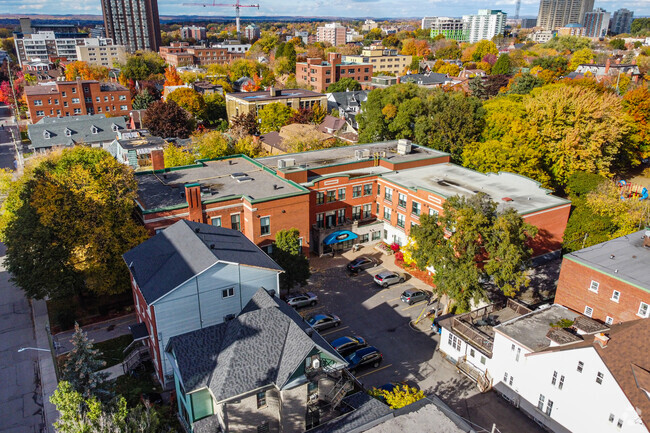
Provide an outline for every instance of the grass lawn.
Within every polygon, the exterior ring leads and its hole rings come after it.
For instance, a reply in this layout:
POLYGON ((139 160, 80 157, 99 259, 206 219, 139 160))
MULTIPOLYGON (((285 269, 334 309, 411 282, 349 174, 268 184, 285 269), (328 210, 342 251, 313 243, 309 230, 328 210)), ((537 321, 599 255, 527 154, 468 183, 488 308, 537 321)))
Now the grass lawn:
POLYGON ((133 311, 133 299, 131 291, 129 290, 118 295, 104 296, 73 297, 62 299, 52 299, 47 301, 48 314, 50 322, 50 328, 54 334, 73 328, 75 321, 83 326, 121 316, 133 311))
POLYGON ((123 350, 133 341, 133 336, 128 334, 109 340, 94 344, 95 349, 99 349, 102 354, 101 359, 106 362, 106 368, 119 364, 124 360, 123 350))

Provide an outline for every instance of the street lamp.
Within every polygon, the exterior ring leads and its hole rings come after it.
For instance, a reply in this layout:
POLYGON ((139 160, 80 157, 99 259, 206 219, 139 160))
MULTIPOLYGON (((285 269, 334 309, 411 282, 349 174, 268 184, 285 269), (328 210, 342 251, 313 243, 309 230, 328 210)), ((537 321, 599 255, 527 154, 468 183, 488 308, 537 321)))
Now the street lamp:
POLYGON ((35 350, 37 351, 52 352, 48 349, 39 348, 33 347, 23 347, 19 349, 18 348, 18 352, 22 352, 26 350, 35 350))
POLYGON ((55 352, 53 350, 49 349, 34 347, 22 347, 17 350, 18 353, 23 352, 27 350, 32 350, 44 352, 48 352, 51 354, 53 363, 54 365, 55 374, 57 382, 58 384, 60 375, 57 361, 55 352))

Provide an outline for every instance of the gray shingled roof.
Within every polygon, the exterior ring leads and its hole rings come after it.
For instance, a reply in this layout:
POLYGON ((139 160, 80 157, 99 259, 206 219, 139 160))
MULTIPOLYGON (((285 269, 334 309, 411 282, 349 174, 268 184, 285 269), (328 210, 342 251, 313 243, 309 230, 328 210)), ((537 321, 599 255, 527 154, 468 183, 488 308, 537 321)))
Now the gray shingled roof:
POLYGON ((28 134, 32 143, 29 147, 35 149, 49 148, 57 146, 67 146, 71 143, 76 144, 84 143, 89 144, 112 141, 117 137, 117 133, 114 129, 113 125, 117 126, 118 130, 122 130, 126 129, 126 124, 122 116, 107 118, 102 114, 96 115, 87 115, 60 117, 46 117, 34 124, 28 125, 28 134), (70 130, 70 136, 66 136, 66 130, 70 130), (46 132, 49 133, 50 139, 45 138, 46 132), (97 132, 93 134, 93 125, 97 132))
POLYGON ((239 231, 185 220, 181 220, 124 254, 123 258, 130 269, 146 301, 150 304, 171 291, 192 277, 221 261, 238 263, 243 265, 271 269, 281 272, 282 268, 239 231))
POLYGON ((446 82, 450 81, 449 77, 445 74, 431 72, 426 74, 410 74, 400 77, 400 82, 403 83, 413 82, 413 83, 421 85, 429 85, 442 84, 446 82))
POLYGON ((310 336, 306 331, 311 329, 294 310, 278 299, 269 295, 265 289, 260 288, 242 311, 235 319, 219 324, 173 337, 169 341, 166 351, 175 355, 184 388, 188 393, 208 386, 218 402, 266 386, 275 385, 279 390, 286 384, 295 371, 315 348, 344 364, 345 362, 317 332, 312 332, 310 336))

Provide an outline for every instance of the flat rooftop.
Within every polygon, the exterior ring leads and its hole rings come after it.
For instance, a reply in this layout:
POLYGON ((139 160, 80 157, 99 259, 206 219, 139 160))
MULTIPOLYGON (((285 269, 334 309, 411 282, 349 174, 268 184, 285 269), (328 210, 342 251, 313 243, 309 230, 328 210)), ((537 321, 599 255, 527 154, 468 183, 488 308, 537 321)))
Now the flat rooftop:
POLYGON ((650 275, 647 270, 650 265, 650 248, 643 247, 645 229, 631 234, 613 239, 608 241, 567 254, 563 257, 593 268, 599 271, 637 286, 650 292, 650 275))
POLYGON ((283 179, 244 157, 235 157, 220 160, 206 161, 192 166, 168 169, 164 172, 147 172, 135 175, 138 183, 138 202, 145 211, 168 208, 187 204, 183 189, 186 184, 199 183, 201 187, 203 201, 215 201, 223 199, 229 199, 245 196, 252 201, 263 200, 276 197, 305 192, 306 190, 289 181, 283 179))
POLYGON ((325 97, 325 94, 303 89, 276 89, 276 96, 271 96, 269 91, 246 92, 230 93, 226 97, 242 100, 249 102, 260 101, 279 100, 289 98, 302 98, 325 97))
POLYGON ((482 192, 490 196, 498 205, 499 210, 513 208, 522 215, 557 206, 570 203, 569 201, 550 194, 550 190, 541 187, 539 183, 531 179, 516 174, 504 172, 483 174, 451 163, 442 163, 423 167, 397 171, 381 175, 382 178, 411 189, 424 189, 447 198, 456 195, 469 196, 482 192))
POLYGON ((123 138, 117 140, 121 147, 126 150, 135 149, 147 149, 158 148, 162 149, 166 143, 165 140, 160 137, 148 135, 141 136, 132 138, 123 138))
POLYGON ((303 170, 312 170, 323 167, 335 165, 348 164, 372 159, 375 153, 385 152, 385 156, 381 158, 394 163, 413 161, 422 159, 444 157, 450 154, 414 144, 413 143, 411 153, 404 155, 397 154, 397 140, 380 142, 361 144, 297 153, 277 155, 255 159, 260 163, 274 170, 286 172, 291 172, 303 170), (292 159, 296 161, 294 166, 281 169, 278 166, 278 161, 285 159, 292 159), (369 150, 370 156, 366 158, 358 158, 355 152, 358 150, 369 150))

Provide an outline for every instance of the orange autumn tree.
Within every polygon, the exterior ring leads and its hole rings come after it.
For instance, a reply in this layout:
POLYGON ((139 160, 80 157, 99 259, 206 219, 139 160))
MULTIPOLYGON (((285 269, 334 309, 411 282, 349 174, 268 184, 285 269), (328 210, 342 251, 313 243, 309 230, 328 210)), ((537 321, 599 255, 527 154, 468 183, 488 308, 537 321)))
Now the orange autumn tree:
POLYGON ((253 92, 257 91, 261 89, 261 78, 256 74, 254 74, 252 80, 254 81, 248 81, 243 87, 242 85, 242 90, 245 92, 253 92))
POLYGON ((83 80, 107 80, 109 73, 109 69, 105 67, 90 65, 86 62, 82 61, 76 61, 70 63, 65 66, 65 77, 67 81, 73 81, 79 78, 83 80))
POLYGON ((165 78, 164 86, 178 86, 183 84, 183 81, 178 73, 174 67, 170 65, 166 69, 164 74, 165 78))

